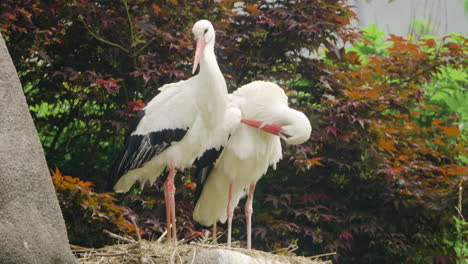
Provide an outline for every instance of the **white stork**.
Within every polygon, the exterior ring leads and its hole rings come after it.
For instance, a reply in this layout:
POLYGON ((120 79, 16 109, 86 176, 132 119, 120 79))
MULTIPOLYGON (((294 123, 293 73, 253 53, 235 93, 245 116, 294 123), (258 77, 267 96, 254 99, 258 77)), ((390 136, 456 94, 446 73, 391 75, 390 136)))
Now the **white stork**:
POLYGON ((214 51, 215 37, 215 31, 211 23, 206 20, 200 20, 194 24, 192 31, 196 41, 196 48, 193 69, 193 74, 200 63, 200 70, 198 74, 184 81, 164 85, 159 89, 160 93, 151 100, 143 110, 139 112, 131 129, 131 133, 126 141, 124 149, 116 162, 114 180, 120 178, 113 188, 117 192, 128 192, 132 185, 138 181, 142 187, 148 182, 152 184, 167 167, 170 172, 164 186, 164 190, 166 206, 167 234, 168 241, 177 244, 175 210, 175 192, 174 177, 177 169, 184 169, 191 166, 196 158, 203 154, 213 137, 213 133, 219 125, 223 123, 227 97, 226 83, 217 63, 214 51))
MULTIPOLYGON (((230 246, 233 209, 248 190, 248 195, 245 207, 247 232, 247 247, 251 249, 251 229, 252 199, 256 183, 267 171, 269 166, 276 167, 276 163, 282 158, 280 138, 290 144, 302 144, 310 138, 311 126, 309 120, 303 113, 288 107, 288 100, 283 90, 277 85, 270 82, 256 81, 242 87, 229 96, 230 109, 238 108, 242 116, 242 124, 232 125, 233 121, 226 120, 230 135, 229 139, 219 151, 212 150, 208 151, 201 158, 196 161, 197 169, 195 173, 198 178, 198 185, 203 184, 201 194, 194 210, 193 219, 205 226, 216 226, 217 221, 224 222, 228 219, 228 246, 230 246)), ((221 132, 219 136, 226 137, 221 132)))

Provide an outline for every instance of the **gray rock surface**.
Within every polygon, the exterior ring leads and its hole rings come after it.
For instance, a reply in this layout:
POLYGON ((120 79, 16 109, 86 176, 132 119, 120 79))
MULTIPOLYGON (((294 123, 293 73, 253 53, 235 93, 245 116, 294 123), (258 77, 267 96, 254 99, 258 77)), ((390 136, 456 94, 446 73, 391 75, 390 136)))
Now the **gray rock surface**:
POLYGON ((0 34, 0 264, 28 264, 32 263, 45 264, 77 263, 69 247, 65 225, 47 167, 42 147, 36 131, 14 66, 12 62, 2 36, 0 34))
POLYGON ((241 264, 239 263, 246 264, 253 264, 253 258, 239 252, 232 251, 221 249, 216 249, 214 250, 206 250, 198 253, 194 260, 194 264, 241 264))
POLYGON ((197 254, 193 263, 196 264, 284 264, 293 263, 286 260, 281 261, 281 260, 273 258, 265 253, 266 254, 255 256, 250 256, 237 251, 221 249, 213 249, 211 250, 204 250, 197 254))

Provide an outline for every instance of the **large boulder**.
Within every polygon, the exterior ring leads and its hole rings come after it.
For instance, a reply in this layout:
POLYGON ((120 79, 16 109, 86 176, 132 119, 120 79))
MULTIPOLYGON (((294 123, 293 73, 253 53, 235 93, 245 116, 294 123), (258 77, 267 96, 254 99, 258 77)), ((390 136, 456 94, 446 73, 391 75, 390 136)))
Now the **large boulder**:
POLYGON ((3 39, 0 34, 0 264, 28 264, 33 263, 42 264, 77 263, 69 247, 66 229, 44 156, 43 150, 36 131, 15 69, 3 39))

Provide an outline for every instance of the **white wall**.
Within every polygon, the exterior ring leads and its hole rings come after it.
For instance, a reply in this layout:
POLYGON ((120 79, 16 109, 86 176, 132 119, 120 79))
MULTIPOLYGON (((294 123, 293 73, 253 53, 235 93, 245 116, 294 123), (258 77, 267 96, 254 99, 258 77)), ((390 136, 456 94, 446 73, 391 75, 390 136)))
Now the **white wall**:
POLYGON ((465 14, 463 0, 395 0, 391 3, 386 0, 350 0, 350 4, 355 5, 359 21, 357 26, 362 27, 366 27, 371 23, 377 24, 379 28, 389 33, 400 35, 407 35, 410 31, 410 24, 413 19, 422 19, 429 20, 439 29, 433 34, 439 36, 443 36, 449 33, 456 32, 468 35, 468 14, 465 14))

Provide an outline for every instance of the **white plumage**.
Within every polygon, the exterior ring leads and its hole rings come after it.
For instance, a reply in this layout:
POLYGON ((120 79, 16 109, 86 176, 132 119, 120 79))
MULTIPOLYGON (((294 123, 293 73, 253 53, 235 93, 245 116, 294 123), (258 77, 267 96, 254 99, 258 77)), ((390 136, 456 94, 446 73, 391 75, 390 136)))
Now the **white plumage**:
POLYGON ((275 84, 270 82, 256 81, 242 87, 229 96, 230 106, 238 108, 242 115, 242 120, 256 120, 268 124, 275 124, 281 126, 281 131, 278 136, 266 132, 258 128, 242 124, 231 126, 230 137, 223 150, 217 159, 204 184, 202 193, 196 205, 193 216, 196 221, 203 225, 208 226, 214 225, 217 221, 225 222, 228 217, 227 212, 229 185, 232 184, 232 195, 231 208, 235 207, 251 185, 256 183, 266 172, 269 166, 274 166, 282 157, 280 138, 291 144, 301 144, 309 139, 311 131, 311 126, 307 117, 302 113, 288 107, 287 97, 282 89, 275 84))
POLYGON ((169 163, 173 161, 175 168, 184 169, 191 166, 196 157, 200 156, 210 144, 216 130, 224 119, 225 98, 208 100, 213 97, 200 96, 200 89, 210 89, 209 85, 200 85, 200 74, 188 80, 166 85, 160 88, 160 94, 151 100, 144 109, 144 116, 130 136, 143 136, 143 143, 136 154, 135 159, 139 161, 152 146, 149 134, 157 132, 161 132, 165 130, 173 131, 180 128, 186 133, 180 141, 163 142, 158 146, 165 149, 146 161, 142 167, 137 167, 127 172, 122 176, 114 187, 115 192, 128 192, 132 185, 138 181, 143 187, 146 182, 153 183, 166 167, 169 167, 169 163))
POLYGON ((169 175, 164 187, 166 199, 172 199, 169 204, 173 219, 168 219, 168 239, 171 239, 169 226, 171 225, 175 236, 175 210, 173 177, 176 169, 184 169, 192 165, 195 159, 203 153, 207 147, 213 144, 211 141, 218 126, 223 123, 225 113, 227 97, 227 90, 224 78, 218 66, 214 52, 215 34, 214 28, 208 20, 202 20, 195 23, 192 30, 197 42, 194 64, 194 71, 200 61, 200 70, 199 74, 187 80, 165 85, 159 89, 160 93, 150 101, 136 119, 137 123, 126 142, 125 148, 116 164, 114 178, 120 178, 113 188, 117 192, 127 192, 137 180, 142 186, 147 182, 153 183, 165 169, 169 167, 169 175))

